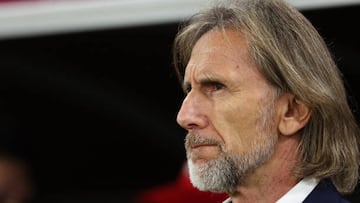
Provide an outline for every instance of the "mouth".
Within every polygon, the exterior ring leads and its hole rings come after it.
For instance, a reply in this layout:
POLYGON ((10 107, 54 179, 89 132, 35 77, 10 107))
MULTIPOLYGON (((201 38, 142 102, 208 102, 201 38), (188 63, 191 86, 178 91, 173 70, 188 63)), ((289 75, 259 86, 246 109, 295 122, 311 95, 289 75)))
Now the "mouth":
POLYGON ((185 140, 185 146, 187 154, 187 158, 192 160, 195 163, 205 162, 209 160, 215 159, 222 153, 223 149, 223 147, 220 140, 208 138, 207 137, 196 134, 188 134, 185 140))
POLYGON ((190 146, 191 149, 195 149, 203 147, 215 147, 219 145, 216 144, 195 144, 190 146))
POLYGON ((221 150, 219 145, 217 144, 202 144, 199 143, 190 145, 187 150, 187 154, 188 158, 192 160, 193 163, 203 163, 213 159, 215 159, 221 154, 221 150))
POLYGON ((185 143, 185 147, 189 150, 201 148, 214 147, 220 147, 221 149, 221 144, 219 140, 206 138, 197 134, 189 134, 186 136, 185 143))

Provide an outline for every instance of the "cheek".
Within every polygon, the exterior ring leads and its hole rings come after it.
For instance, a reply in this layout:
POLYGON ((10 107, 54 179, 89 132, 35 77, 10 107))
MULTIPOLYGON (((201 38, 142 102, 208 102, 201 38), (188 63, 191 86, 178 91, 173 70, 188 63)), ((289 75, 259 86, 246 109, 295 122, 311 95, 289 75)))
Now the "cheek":
POLYGON ((248 104, 244 104, 231 102, 223 102, 223 104, 219 105, 214 108, 213 117, 213 125, 216 130, 219 134, 223 140, 227 149, 233 151, 242 151, 247 149, 250 145, 251 141, 256 135, 256 125, 257 121, 256 119, 257 109, 253 108, 248 104))

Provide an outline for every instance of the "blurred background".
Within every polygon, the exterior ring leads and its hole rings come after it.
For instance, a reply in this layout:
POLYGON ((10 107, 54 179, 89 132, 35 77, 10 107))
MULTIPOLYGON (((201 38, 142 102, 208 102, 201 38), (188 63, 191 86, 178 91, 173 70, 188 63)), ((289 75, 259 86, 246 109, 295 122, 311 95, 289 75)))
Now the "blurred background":
MULTIPOLYGON (((74 0, 70 1, 50 0, 1 0, 0 5, 0 202, 8 196, 19 199, 18 203, 29 202, 33 203, 112 202, 140 202, 139 198, 149 191, 160 191, 161 196, 170 195, 192 198, 192 193, 178 188, 189 187, 185 181, 177 182, 185 176, 184 170, 185 152, 183 146, 185 132, 177 125, 175 120, 183 95, 173 70, 171 53, 172 43, 180 23, 210 1, 172 0, 74 0)), ((310 0, 289 0, 305 14, 325 38, 344 77, 355 116, 360 119, 358 104, 360 100, 359 78, 360 74, 360 33, 357 28, 360 17, 360 0, 310 0)), ((359 190, 347 198, 354 202, 359 202, 359 190)))

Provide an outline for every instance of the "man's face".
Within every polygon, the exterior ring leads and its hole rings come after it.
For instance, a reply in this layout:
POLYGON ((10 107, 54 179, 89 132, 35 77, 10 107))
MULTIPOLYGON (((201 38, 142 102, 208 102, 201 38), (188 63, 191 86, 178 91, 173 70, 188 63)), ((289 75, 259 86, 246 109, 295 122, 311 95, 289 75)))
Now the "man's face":
POLYGON ((190 170, 190 177, 194 185, 201 190, 209 190, 219 192, 233 192, 237 186, 243 183, 246 176, 267 161, 272 155, 277 138, 275 126, 276 120, 274 116, 275 98, 269 93, 273 90, 258 71, 249 54, 245 39, 239 34, 228 29, 225 36, 222 31, 212 30, 203 35, 194 46, 189 63, 186 68, 184 79, 184 89, 187 94, 178 115, 177 120, 180 125, 188 131, 185 144, 190 170))

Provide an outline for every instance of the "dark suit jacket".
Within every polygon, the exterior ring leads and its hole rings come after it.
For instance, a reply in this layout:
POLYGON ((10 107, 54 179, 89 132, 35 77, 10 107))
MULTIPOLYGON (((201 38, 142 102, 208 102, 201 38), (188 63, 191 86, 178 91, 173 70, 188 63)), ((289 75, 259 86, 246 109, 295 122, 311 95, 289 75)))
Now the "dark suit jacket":
POLYGON ((348 203, 350 202, 345 199, 344 199, 329 180, 322 180, 307 197, 303 202, 304 203, 348 203))
POLYGON ((322 180, 306 198, 303 202, 304 203, 350 203, 348 200, 344 199, 331 182, 332 181, 326 180, 322 180))

